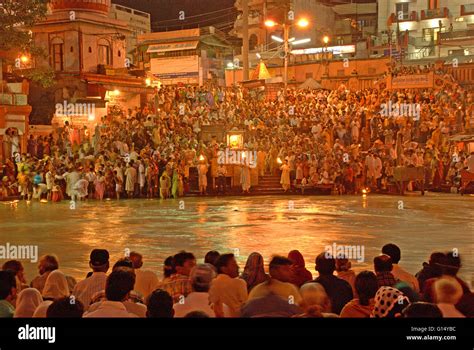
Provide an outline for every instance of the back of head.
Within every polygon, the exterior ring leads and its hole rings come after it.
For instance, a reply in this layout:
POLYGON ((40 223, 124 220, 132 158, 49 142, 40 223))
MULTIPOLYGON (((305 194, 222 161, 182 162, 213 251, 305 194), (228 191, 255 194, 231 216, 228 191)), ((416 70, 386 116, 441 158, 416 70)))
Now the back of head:
POLYGON ((13 288, 16 288, 16 281, 14 272, 10 270, 6 270, 8 271, 0 271, 0 300, 4 300, 5 299, 10 295, 13 288))
POLYGON ((157 289, 151 293, 148 297, 146 301, 147 309, 147 318, 172 318, 174 315, 173 304, 173 300, 169 293, 161 289, 157 289))
POLYGON ((435 301, 438 303, 456 304, 461 298, 463 294, 462 286, 460 284, 454 277, 445 276, 436 280, 434 284, 434 293, 435 301))
POLYGON ((447 253, 446 253, 444 257, 440 260, 442 260, 440 264, 442 271, 443 274, 452 276, 456 276, 458 272, 461 267, 461 260, 460 255, 456 252, 451 251, 447 253))
POLYGON ((217 251, 209 251, 205 256, 204 263, 207 263, 215 266, 216 262, 220 255, 221 254, 217 251))
POLYGON ((224 273, 223 270, 223 268, 227 267, 231 260, 235 258, 234 254, 228 253, 230 254, 224 254, 220 255, 218 259, 216 261, 215 265, 219 274, 224 273))
POLYGON ((114 271, 120 268, 123 268, 133 270, 133 262, 128 258, 121 258, 115 263, 112 269, 114 271))
POLYGON ((331 312, 331 303, 329 298, 323 286, 318 283, 311 282, 305 284, 300 288, 300 292, 303 302, 305 309, 312 308, 310 307, 318 306, 321 312, 331 312))
POLYGON ((355 287, 357 294, 359 297, 359 303, 365 306, 369 305, 370 299, 374 298, 378 289, 378 283, 376 275, 370 271, 362 271, 356 276, 355 281, 355 287))
POLYGON ((401 258, 401 252, 400 248, 396 245, 392 243, 388 244, 386 244, 382 249, 382 253, 387 255, 391 257, 392 261, 394 264, 398 264, 401 258))
POLYGON ((107 300, 112 301, 117 301, 119 302, 124 301, 128 294, 133 290, 135 282, 135 276, 133 272, 128 270, 121 269, 117 269, 110 274, 107 279, 105 291, 107 300))
POLYGON ((188 260, 195 260, 195 256, 191 253, 183 251, 175 255, 174 255, 173 259, 175 266, 180 267, 184 266, 185 262, 188 260))
POLYGON ((348 258, 344 257, 345 258, 336 258, 336 262, 335 260, 336 266, 336 271, 341 272, 350 270, 351 266, 351 263, 348 258))
POLYGON ((334 257, 329 254, 325 252, 318 255, 315 262, 316 264, 316 269, 319 273, 321 275, 332 275, 336 268, 335 261, 334 257))
POLYGON ((48 299, 54 299, 54 300, 69 296, 70 294, 69 285, 67 279, 65 275, 62 271, 58 270, 54 270, 49 274, 47 278, 42 292, 43 298, 48 299))
POLYGON ((131 252, 129 258, 131 260, 134 269, 140 269, 143 265, 143 257, 140 253, 136 252, 131 252))
POLYGON ((84 312, 84 307, 81 301, 76 299, 72 299, 71 297, 65 297, 56 300, 48 307, 46 315, 47 318, 81 318, 84 312))
POLYGON ((391 257, 385 254, 383 254, 374 258, 374 270, 377 272, 388 272, 392 271, 393 267, 392 261, 391 257))
POLYGON ((174 257, 173 256, 169 256, 169 257, 165 259, 164 264, 164 277, 166 278, 176 273, 174 261, 174 257))
POLYGON ((402 312, 403 317, 408 318, 442 318, 442 314, 440 309, 434 304, 429 303, 425 302, 416 302, 407 306, 402 312))
POLYGON ((209 315, 202 311, 192 311, 185 315, 184 318, 209 318, 209 315))
POLYGON ((95 249, 91 251, 90 256, 90 261, 89 263, 91 268, 96 272, 105 272, 108 270, 109 266, 109 254, 107 250, 103 249, 95 249))
POLYGON ((283 267, 287 266, 288 267, 292 265, 293 264, 291 260, 285 257, 281 256, 274 256, 270 262, 269 265, 269 273, 272 278, 275 279, 285 282, 287 282, 290 280, 290 276, 282 276, 282 267, 283 267))
POLYGON ((5 262, 2 267, 2 270, 10 270, 14 272, 16 274, 22 270, 23 270, 23 266, 21 262, 17 260, 10 260, 6 262, 5 262))
POLYGON ((190 274, 191 284, 192 282, 193 291, 198 292, 208 292, 210 288, 212 280, 216 277, 216 273, 213 265, 204 263, 206 264, 199 264, 192 269, 190 274))
POLYGON ((45 255, 40 258, 40 262, 42 273, 57 270, 59 267, 59 263, 57 257, 54 255, 45 255))

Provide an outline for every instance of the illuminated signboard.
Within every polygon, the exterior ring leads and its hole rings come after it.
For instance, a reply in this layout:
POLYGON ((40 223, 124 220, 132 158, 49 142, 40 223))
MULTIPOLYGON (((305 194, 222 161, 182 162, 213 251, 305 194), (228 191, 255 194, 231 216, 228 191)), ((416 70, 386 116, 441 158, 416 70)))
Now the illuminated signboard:
MULTIPOLYGON (((333 46, 327 47, 327 52, 332 52, 334 55, 350 53, 355 53, 355 45, 344 45, 342 46, 333 46)), ((319 48, 300 49, 291 51, 291 54, 295 55, 312 54, 317 54, 326 52, 326 49, 322 47, 317 47, 319 48)))

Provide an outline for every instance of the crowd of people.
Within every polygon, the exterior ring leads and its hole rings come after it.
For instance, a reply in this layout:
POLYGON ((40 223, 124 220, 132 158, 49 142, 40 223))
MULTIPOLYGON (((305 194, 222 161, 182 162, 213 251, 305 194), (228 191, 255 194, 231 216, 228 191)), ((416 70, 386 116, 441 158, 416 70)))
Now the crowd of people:
POLYGON ((458 252, 433 252, 428 260, 414 276, 400 265, 401 249, 391 242, 382 247, 380 254, 373 259, 373 271, 366 270, 355 273, 349 259, 341 255, 335 257, 326 251, 318 255, 315 260, 316 279, 305 266, 305 261, 299 250, 293 250, 286 256, 272 256, 267 271, 262 255, 256 252, 249 255, 243 273, 239 274, 239 266, 233 254, 209 251, 199 264, 193 253, 182 251, 164 261, 162 279, 154 272, 143 268, 145 258, 139 252, 131 252, 111 265, 109 253, 106 249, 94 249, 90 254, 89 266, 91 270, 80 282, 62 272, 56 255, 43 255, 38 264, 38 275, 28 284, 25 278, 23 264, 15 259, 4 263, 0 272, 0 317, 31 318, 110 318, 115 317, 138 318, 234 318, 276 317, 383 318, 405 317, 428 318, 474 317, 474 296, 466 282, 457 275, 462 265, 458 252))
MULTIPOLYGON (((220 131, 242 130, 246 132, 244 149, 257 154, 258 175, 281 175, 281 185, 285 191, 300 186, 332 185, 338 194, 354 194, 369 186, 373 191, 389 191, 394 184, 394 170, 397 166, 424 167, 425 187, 435 190, 459 188, 461 172, 466 169, 474 174, 474 155, 450 140, 450 135, 474 130, 474 92, 454 84, 439 89, 389 90, 368 89, 352 92, 342 85, 337 90, 289 90, 287 94, 280 91, 275 101, 264 100, 258 93, 237 88, 165 87, 158 90, 153 105, 111 113, 101 118, 93 131, 67 122, 48 136, 29 137, 26 150, 18 150, 18 137, 4 136, 10 157, 1 164, 0 197, 19 196, 26 199, 44 199, 59 201, 66 197, 75 200, 86 198, 92 199, 148 197, 175 198, 189 193, 194 180, 201 194, 215 191, 217 183, 225 187, 226 168, 217 164, 217 153, 227 147, 224 140, 203 141, 202 128, 208 126, 219 126, 220 131), (419 105, 419 116, 414 117, 395 113, 382 113, 383 105, 419 105)), ((249 166, 235 166, 241 172, 240 184, 244 193, 251 191, 249 166)))

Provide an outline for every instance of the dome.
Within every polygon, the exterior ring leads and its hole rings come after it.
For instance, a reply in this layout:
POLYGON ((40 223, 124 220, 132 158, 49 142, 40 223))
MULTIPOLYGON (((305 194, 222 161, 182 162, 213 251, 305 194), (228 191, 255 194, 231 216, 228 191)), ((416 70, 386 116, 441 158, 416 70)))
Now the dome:
POLYGON ((111 6, 111 0, 51 0, 50 4, 53 12, 69 10, 88 11, 97 12, 105 14, 108 14, 111 6))

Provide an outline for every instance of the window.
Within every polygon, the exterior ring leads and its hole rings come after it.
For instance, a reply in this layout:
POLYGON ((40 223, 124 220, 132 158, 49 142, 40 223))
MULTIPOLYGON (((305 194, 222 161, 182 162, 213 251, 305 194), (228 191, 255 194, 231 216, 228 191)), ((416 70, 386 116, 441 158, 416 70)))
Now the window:
POLYGON ((110 55, 110 50, 108 45, 104 45, 100 44, 98 48, 98 63, 104 65, 109 65, 111 64, 110 55))
POLYGON ((56 71, 63 71, 64 69, 64 53, 63 55, 64 49, 64 44, 60 43, 55 43, 57 44, 53 44, 53 56, 52 54, 53 62, 53 69, 56 71))
POLYGON ((408 3, 397 3, 396 6, 396 13, 395 15, 397 20, 408 20, 409 18, 409 16, 408 3), (401 18, 400 15, 400 14, 402 14, 401 18))
POLYGON ((434 9, 438 9, 439 7, 439 0, 428 0, 428 9, 432 10, 434 9))
POLYGON ((423 31, 423 41, 428 42, 430 42, 434 41, 434 28, 424 28, 423 31))

